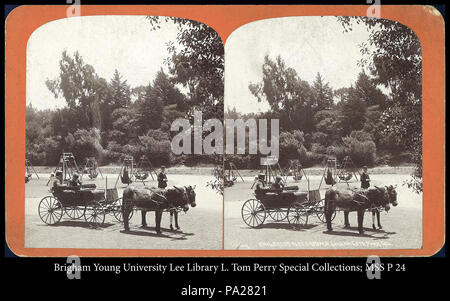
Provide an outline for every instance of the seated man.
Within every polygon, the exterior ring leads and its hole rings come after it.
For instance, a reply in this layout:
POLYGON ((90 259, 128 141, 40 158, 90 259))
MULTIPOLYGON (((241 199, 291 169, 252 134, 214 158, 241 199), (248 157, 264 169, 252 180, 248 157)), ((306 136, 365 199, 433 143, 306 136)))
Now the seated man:
POLYGON ((255 193, 257 194, 264 193, 265 187, 265 175, 263 174, 259 174, 257 178, 254 180, 256 180, 255 193))
POLYGON ((280 189, 284 188, 284 184, 282 182, 282 177, 278 175, 279 176, 276 176, 275 182, 271 184, 271 189, 280 189))
POLYGON ((71 180, 69 182, 69 186, 72 187, 76 187, 81 186, 81 181, 79 179, 79 175, 76 173, 74 173, 71 180))

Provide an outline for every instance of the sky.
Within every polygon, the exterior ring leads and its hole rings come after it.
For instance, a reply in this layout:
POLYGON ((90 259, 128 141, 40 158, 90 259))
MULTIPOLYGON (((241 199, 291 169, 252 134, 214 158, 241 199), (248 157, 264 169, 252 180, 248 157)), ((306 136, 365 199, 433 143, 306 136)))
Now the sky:
MULTIPOLYGON (((361 58, 358 45, 368 39, 368 33, 363 25, 355 26, 352 32, 344 33, 334 17, 286 17, 253 22, 236 29, 225 42, 225 109, 235 107, 240 112, 244 113, 265 111, 270 107, 265 103, 258 103, 248 88, 249 83, 256 83, 262 81, 262 66, 266 53, 273 59, 279 55, 284 59, 287 66, 294 68, 302 79, 312 83, 318 71, 334 89, 349 86, 354 83, 360 70, 355 63, 361 58)), ((59 75, 59 63, 63 49, 70 54, 78 51, 86 63, 92 65, 99 76, 110 81, 116 68, 132 87, 149 84, 161 68, 166 69, 163 60, 169 56, 166 46, 167 42, 176 40, 177 26, 171 23, 163 23, 160 29, 151 31, 149 22, 142 16, 83 16, 63 19, 47 23, 36 30, 30 37, 27 47, 27 84, 26 103, 38 109, 55 109, 66 105, 64 100, 55 98, 45 85, 46 79, 56 79, 59 75)))
POLYGON ((152 31, 148 20, 143 16, 85 16, 79 17, 67 18, 47 23, 37 29, 30 37, 27 47, 27 78, 26 103, 38 109, 52 109, 59 108, 65 105, 64 99, 56 99, 48 89, 45 84, 46 79, 56 79, 59 75, 59 62, 65 49, 71 56, 75 51, 79 52, 85 63, 92 65, 98 75, 110 81, 116 68, 132 87, 146 85, 155 78, 156 73, 163 67, 163 60, 168 57, 166 42, 175 41, 177 33, 177 26, 171 23, 162 23, 161 29, 152 31))
POLYGON ((363 25, 355 25, 350 33, 343 33, 343 27, 337 22, 335 17, 285 17, 253 22, 245 25, 234 31, 226 41, 225 50, 225 110, 235 107, 238 112, 244 113, 268 111, 269 107, 267 103, 258 103, 248 88, 250 83, 257 83, 262 81, 262 67, 265 55, 274 60, 279 54, 288 67, 294 68, 301 79, 312 84, 318 72, 332 88, 336 89, 354 84, 361 69, 357 65, 357 61, 362 57, 358 45, 368 40, 369 34, 363 25))

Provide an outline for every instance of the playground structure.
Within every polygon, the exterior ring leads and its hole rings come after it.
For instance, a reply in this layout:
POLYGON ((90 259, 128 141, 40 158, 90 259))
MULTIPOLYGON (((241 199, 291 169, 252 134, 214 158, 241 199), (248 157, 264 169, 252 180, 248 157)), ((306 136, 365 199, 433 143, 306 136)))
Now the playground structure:
POLYGON ((243 178, 237 169, 233 162, 226 162, 225 165, 226 171, 225 169, 224 176, 224 183, 225 187, 229 187, 233 186, 236 181, 238 177, 243 181, 241 182, 245 182, 243 178))
POLYGON ((37 178, 38 180, 39 178, 39 177, 33 166, 30 161, 31 160, 25 159, 25 183, 29 182, 31 179, 33 174, 35 174, 37 178))
POLYGON ((142 181, 145 186, 145 181, 151 176, 152 180, 156 180, 154 179, 158 177, 149 159, 144 155, 142 155, 136 167, 134 174, 136 180, 142 181), (153 175, 154 173, 155 177, 153 175))
POLYGON ((127 185, 131 184, 134 180, 134 176, 135 168, 136 168, 134 158, 131 156, 127 156, 123 159, 121 168, 116 181, 115 183, 115 187, 117 187, 117 184, 120 178, 122 184, 126 184, 127 185))
POLYGON ((292 176, 294 181, 297 182, 301 181, 303 179, 308 179, 308 178, 299 160, 290 160, 288 170, 292 176))
POLYGON ((80 173, 80 171, 76 162, 75 157, 72 153, 63 153, 60 158, 59 162, 55 169, 51 174, 49 179, 46 185, 48 185, 53 178, 55 178, 62 184, 69 181, 72 177, 74 173, 80 173))
POLYGON ((358 176, 356 173, 357 170, 353 162, 349 156, 346 156, 343 160, 341 165, 335 157, 327 157, 326 162, 322 176, 319 186, 319 190, 323 182, 327 185, 335 186, 335 184, 345 182, 348 186, 350 181, 354 178, 358 182, 358 176))
POLYGON ((98 174, 100 174, 103 180, 104 177, 98 165, 98 163, 95 157, 88 157, 87 156, 85 165, 82 170, 82 176, 85 174, 87 174, 90 179, 94 179, 97 178, 98 174))
POLYGON ((346 156, 343 160, 338 173, 337 176, 339 180, 339 182, 346 182, 347 184, 353 179, 357 181, 359 181, 357 173, 357 171, 359 175, 359 172, 355 166, 353 162, 349 156, 346 156))

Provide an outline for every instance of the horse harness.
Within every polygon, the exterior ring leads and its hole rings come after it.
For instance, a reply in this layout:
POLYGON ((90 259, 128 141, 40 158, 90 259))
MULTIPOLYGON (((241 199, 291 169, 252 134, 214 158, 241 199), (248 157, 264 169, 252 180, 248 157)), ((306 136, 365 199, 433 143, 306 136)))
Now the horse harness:
MULTIPOLYGON (((367 200, 370 204, 371 205, 370 208, 367 208, 367 212, 368 211, 378 210, 379 212, 384 211, 383 205, 379 204, 380 205, 374 204, 377 202, 373 201, 372 201, 365 195, 356 191, 357 190, 351 190, 355 193, 354 194, 359 196, 367 200)), ((361 206, 365 203, 357 200, 354 198, 351 200, 356 203, 359 206, 361 206)), ((379 190, 378 187, 377 190, 379 190)))

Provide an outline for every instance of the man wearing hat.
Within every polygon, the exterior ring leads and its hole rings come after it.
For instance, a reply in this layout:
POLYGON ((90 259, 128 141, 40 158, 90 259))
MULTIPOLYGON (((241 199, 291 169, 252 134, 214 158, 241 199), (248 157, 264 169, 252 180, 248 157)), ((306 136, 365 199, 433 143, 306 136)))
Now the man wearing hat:
POLYGON ((363 168, 363 172, 360 176, 361 188, 366 189, 368 189, 370 186, 370 178, 368 174, 367 167, 368 166, 364 166, 363 168))
POLYGON ((163 165, 162 164, 160 173, 158 175, 158 188, 163 188, 163 189, 167 187, 167 177, 165 173, 165 166, 163 165))
POLYGON ((262 173, 261 173, 256 177, 255 181, 256 179, 255 193, 257 194, 262 193, 265 188, 265 175, 262 173))

